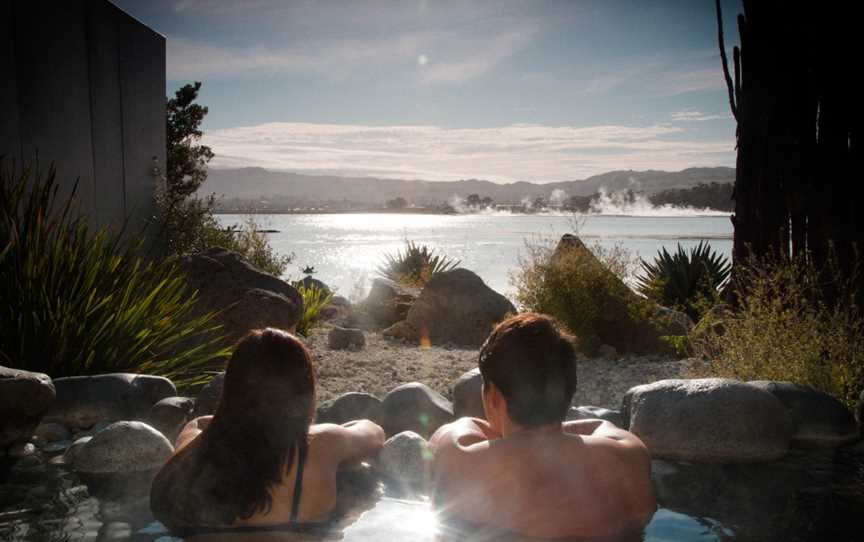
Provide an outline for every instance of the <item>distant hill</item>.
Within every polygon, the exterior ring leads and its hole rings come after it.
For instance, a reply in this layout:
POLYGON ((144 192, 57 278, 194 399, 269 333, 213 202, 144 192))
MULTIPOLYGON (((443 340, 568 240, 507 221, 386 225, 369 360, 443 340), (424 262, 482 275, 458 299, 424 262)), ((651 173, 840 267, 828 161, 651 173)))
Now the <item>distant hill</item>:
POLYGON ((564 191, 559 196, 588 196, 603 188, 611 191, 632 190, 649 194, 674 189, 690 188, 701 183, 734 183, 734 168, 723 167, 686 169, 678 172, 654 171, 613 171, 584 179, 541 184, 524 182, 502 184, 475 179, 446 182, 440 181, 385 179, 370 177, 343 177, 328 175, 313 175, 276 171, 250 167, 237 169, 211 169, 201 191, 206 194, 214 193, 228 199, 255 200, 275 200, 291 206, 305 206, 329 203, 348 202, 359 205, 381 205, 387 200, 402 196, 413 205, 432 205, 450 201, 455 195, 464 198, 471 194, 491 197, 497 204, 515 204, 527 198, 550 197, 554 190, 564 191))

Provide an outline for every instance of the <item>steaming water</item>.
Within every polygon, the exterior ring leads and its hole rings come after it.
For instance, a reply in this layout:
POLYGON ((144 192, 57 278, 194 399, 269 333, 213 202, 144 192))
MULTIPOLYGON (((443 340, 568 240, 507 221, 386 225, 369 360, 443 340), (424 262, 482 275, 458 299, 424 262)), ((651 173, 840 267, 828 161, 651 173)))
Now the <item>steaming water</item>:
MULTIPOLYGON (((619 244, 637 256, 651 260, 660 248, 675 249, 678 243, 689 249, 705 239, 719 252, 730 256, 732 228, 728 215, 680 214, 676 216, 661 216, 662 209, 653 208, 654 216, 583 215, 577 219, 573 215, 492 213, 486 214, 434 215, 406 214, 350 214, 258 215, 256 219, 262 229, 279 230, 268 235, 270 243, 278 253, 296 255, 286 275, 299 279, 301 266, 315 266, 315 276, 348 297, 358 297, 368 289, 385 254, 402 249, 406 240, 428 244, 480 275, 491 288, 512 296, 509 273, 517 268, 520 255, 525 255, 525 241, 556 241, 562 234, 575 231, 590 245, 595 242, 607 248, 619 244)), ((242 223, 243 215, 227 215, 218 216, 220 223, 227 225, 242 223)))

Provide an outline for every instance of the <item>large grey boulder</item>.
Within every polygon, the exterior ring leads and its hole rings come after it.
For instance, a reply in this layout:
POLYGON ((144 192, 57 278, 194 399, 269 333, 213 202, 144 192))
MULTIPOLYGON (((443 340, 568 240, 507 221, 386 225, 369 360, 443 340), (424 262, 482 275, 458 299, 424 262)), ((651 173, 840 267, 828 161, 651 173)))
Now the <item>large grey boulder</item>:
POLYGON ((668 335, 687 335, 696 326, 692 319, 686 313, 662 306, 656 306, 656 313, 662 332, 668 335))
POLYGON ((194 398, 174 396, 162 399, 151 407, 146 419, 147 423, 159 431, 168 438, 170 442, 174 442, 185 424, 191 419, 195 404, 194 398))
POLYGON ((141 420, 147 415, 154 404, 164 398, 177 395, 176 387, 169 379, 157 376, 126 373, 113 373, 100 375, 58 378, 54 380, 56 391, 56 401, 44 418, 46 422, 58 422, 73 430, 87 429, 100 422, 112 422, 120 420, 141 420))
POLYGON ((328 344, 330 349, 337 350, 360 350, 364 348, 366 343, 364 334, 361 329, 351 328, 346 328, 335 326, 330 331, 328 335, 328 344))
POLYGON ((620 411, 601 407, 591 406, 571 406, 568 411, 565 417, 565 421, 572 421, 590 419, 599 419, 607 421, 619 427, 624 427, 624 422, 620 411))
POLYGON ((453 421, 453 408, 451 403, 439 393, 422 383, 414 382, 396 387, 387 394, 382 401, 383 415, 382 424, 386 434, 391 436, 404 431, 413 431, 428 439, 440 426, 453 421))
POLYGON ((654 458, 700 461, 728 462, 770 460, 782 457, 787 451, 792 437, 793 427, 786 409, 780 401, 769 392, 735 380, 712 378, 708 379, 671 379, 633 387, 624 396, 622 414, 629 423, 629 430, 643 440, 654 458))
POLYGON ((482 376, 478 368, 475 368, 462 374, 453 385, 453 409, 455 418, 468 417, 473 417, 485 419, 485 413, 482 398, 482 376))
POLYGON ((46 374, 4 367, 0 365, 0 455, 13 444, 26 442, 30 437, 39 424, 45 412, 48 411, 56 396, 55 387, 50 377, 46 374))
POLYGON ((221 399, 224 383, 225 372, 216 375, 206 384, 200 389, 195 400, 195 405, 193 417, 196 417, 214 414, 221 399))
POLYGON ((380 327, 387 327, 406 318, 408 311, 420 294, 418 289, 403 285, 391 280, 382 278, 375 278, 372 284, 370 292, 365 300, 361 303, 360 308, 371 316, 380 327))
POLYGON ((317 410, 316 423, 327 423, 342 424, 349 421, 361 419, 367 419, 380 424, 383 418, 382 401, 373 395, 366 393, 350 392, 342 395, 335 399, 322 403, 317 410))
POLYGON ((748 383, 773 394, 787 408, 794 427, 793 444, 803 447, 837 447, 859 439, 859 429, 850 410, 834 397, 807 386, 783 381, 753 381, 748 383))
POLYGON ((516 314, 516 309, 507 298, 488 287, 478 275, 466 269, 459 268, 433 275, 409 310, 405 320, 414 337, 402 337, 416 340, 422 343, 441 344, 451 343, 460 346, 475 348, 483 344, 495 325, 511 314, 516 314))
POLYGON ((175 450, 166 437, 152 427, 142 422, 134 421, 120 421, 112 424, 96 434, 73 454, 72 466, 77 471, 85 473, 127 473, 153 470, 161 467, 175 450))
POLYGON ((227 343, 234 343, 251 330, 267 327, 274 327, 290 331, 294 330, 303 312, 303 301, 297 289, 280 279, 256 268, 245 260, 240 254, 217 247, 180 259, 178 266, 187 278, 190 288, 198 291, 197 314, 205 312, 218 312, 215 322, 222 325, 220 333, 224 335, 227 343))
POLYGON ((415 488, 422 485, 428 478, 428 469, 432 456, 428 443, 423 437, 414 432, 405 431, 397 434, 386 440, 378 456, 377 465, 378 469, 389 478, 404 486, 415 488))

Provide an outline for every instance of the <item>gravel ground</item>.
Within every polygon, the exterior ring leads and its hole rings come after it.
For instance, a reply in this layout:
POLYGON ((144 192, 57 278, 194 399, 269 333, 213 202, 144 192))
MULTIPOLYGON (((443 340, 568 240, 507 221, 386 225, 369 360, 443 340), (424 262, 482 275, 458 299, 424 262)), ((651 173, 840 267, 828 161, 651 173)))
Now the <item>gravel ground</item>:
MULTIPOLYGON (((311 332, 307 342, 314 355, 317 368, 319 403, 351 391, 367 392, 382 398, 393 387, 408 382, 422 382, 450 398, 452 384, 462 373, 476 367, 478 350, 442 347, 421 348, 415 345, 385 338, 378 332, 365 332, 366 347, 361 351, 329 350, 327 335, 332 326, 325 324, 311 332)), ((574 404, 619 408, 622 396, 630 387, 667 378, 686 377, 696 364, 695 360, 645 356, 629 356, 616 359, 583 359, 578 362, 578 383, 574 404)))

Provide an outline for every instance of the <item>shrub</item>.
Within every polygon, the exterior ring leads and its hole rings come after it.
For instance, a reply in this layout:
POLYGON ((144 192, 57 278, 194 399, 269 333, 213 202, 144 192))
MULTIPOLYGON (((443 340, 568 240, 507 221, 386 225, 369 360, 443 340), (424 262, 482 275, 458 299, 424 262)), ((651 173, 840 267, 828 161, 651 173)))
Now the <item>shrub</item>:
POLYGON ((185 289, 185 281, 169 262, 147 261, 140 256, 141 238, 122 236, 106 229, 92 231, 85 218, 75 213, 74 191, 62 207, 58 206, 54 168, 42 179, 29 169, 16 178, 11 171, 0 170, 0 335, 0 362, 13 367, 44 372, 54 377, 115 372, 144 372, 169 377, 182 387, 204 380, 206 371, 223 365, 225 353, 218 346, 212 314, 191 318, 196 296, 185 289))
POLYGON ((736 269, 736 282, 747 285, 747 290, 741 294, 737 309, 721 308, 711 315, 711 322, 699 324, 691 340, 694 351, 709 361, 708 371, 712 375, 747 380, 761 379, 786 380, 808 385, 833 395, 853 407, 864 385, 864 317, 857 302, 854 279, 841 279, 829 269, 820 272, 802 260, 774 259, 747 262, 736 269), (836 303, 828 304, 823 293, 826 280, 832 281, 838 293, 836 303))
POLYGON ((703 241, 687 253, 679 243, 676 253, 670 254, 665 248, 661 248, 653 263, 642 260, 641 265, 643 274, 636 277, 637 290, 648 299, 661 305, 685 312, 695 321, 699 321, 700 313, 699 306, 704 304, 704 300, 713 298, 729 276, 731 265, 726 257, 712 250, 709 244, 703 241))
POLYGON ((201 252, 209 248, 218 246, 240 253, 245 259, 258 268, 278 277, 282 275, 293 259, 293 255, 280 255, 275 253, 269 244, 265 233, 261 232, 258 224, 253 215, 248 215, 241 226, 227 227, 221 226, 214 215, 213 208, 216 199, 212 196, 206 199, 188 198, 173 198, 164 193, 158 193, 156 199, 159 212, 158 220, 168 256, 181 256, 201 252))
POLYGON ((298 333, 304 336, 308 336, 309 331, 317 324, 320 319, 320 311, 329 304, 332 299, 332 294, 314 286, 310 287, 304 287, 300 281, 294 284, 303 298, 303 313, 296 329, 298 333))
POLYGON ((576 337, 579 350, 586 354, 593 354, 602 344, 608 344, 623 352, 659 352, 669 350, 661 339, 660 326, 650 304, 635 294, 624 282, 633 261, 628 252, 619 246, 605 250, 597 244, 590 250, 574 237, 578 245, 571 249, 556 251, 550 241, 526 241, 526 255, 520 257, 518 270, 511 275, 511 283, 516 289, 516 301, 525 309, 550 315, 562 322, 576 337))
POLYGON ((425 245, 417 245, 410 241, 406 241, 406 247, 404 251, 399 250, 394 254, 385 254, 385 263, 378 267, 378 273, 382 276, 391 280, 412 286, 421 287, 427 283, 435 273, 444 272, 456 268, 462 261, 453 260, 444 255, 440 255, 425 245))

